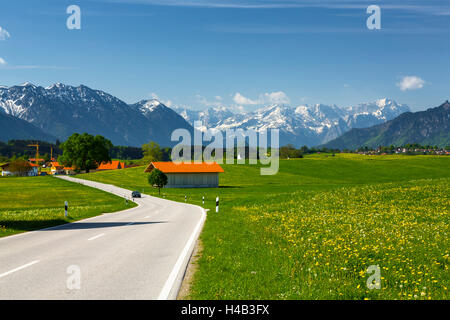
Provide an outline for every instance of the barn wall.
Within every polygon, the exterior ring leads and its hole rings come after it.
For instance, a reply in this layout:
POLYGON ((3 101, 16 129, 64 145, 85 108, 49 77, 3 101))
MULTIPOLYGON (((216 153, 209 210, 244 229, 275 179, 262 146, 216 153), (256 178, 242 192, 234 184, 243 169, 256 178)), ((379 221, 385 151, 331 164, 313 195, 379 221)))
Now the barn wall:
POLYGON ((219 173, 167 173, 168 181, 166 188, 183 188, 204 187, 213 188, 219 186, 219 173))

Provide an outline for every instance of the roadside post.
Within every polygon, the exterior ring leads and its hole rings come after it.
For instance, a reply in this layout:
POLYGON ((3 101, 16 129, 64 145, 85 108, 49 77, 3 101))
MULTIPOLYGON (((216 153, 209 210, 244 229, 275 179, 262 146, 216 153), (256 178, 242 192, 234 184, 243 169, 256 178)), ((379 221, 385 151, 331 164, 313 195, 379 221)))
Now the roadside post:
POLYGON ((69 216, 68 215, 68 201, 65 201, 65 217, 69 216))
POLYGON ((185 194, 185 202, 187 202, 187 196, 185 194))
POLYGON ((202 198, 202 203, 204 206, 204 195, 202 198))
POLYGON ((216 213, 220 212, 219 211, 219 198, 217 195, 216 202, 216 213))

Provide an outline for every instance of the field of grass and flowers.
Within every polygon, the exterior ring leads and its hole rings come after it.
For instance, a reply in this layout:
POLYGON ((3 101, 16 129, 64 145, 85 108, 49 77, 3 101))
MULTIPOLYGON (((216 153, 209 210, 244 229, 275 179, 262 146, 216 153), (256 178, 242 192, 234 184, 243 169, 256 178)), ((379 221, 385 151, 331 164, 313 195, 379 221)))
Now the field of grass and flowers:
MULTIPOLYGON (((165 198, 182 201, 187 194, 188 202, 201 205, 201 197, 205 195, 205 207, 211 210, 201 236, 203 251, 198 261, 198 270, 194 276, 189 298, 200 299, 448 299, 449 276, 450 174, 450 158, 435 156, 370 156, 347 154, 333 156, 322 154, 308 156, 303 159, 281 161, 279 174, 272 176, 259 176, 259 166, 239 165, 223 165, 225 172, 220 179, 221 189, 162 189, 165 198), (366 283, 370 275, 366 271, 370 265, 378 265, 381 271, 381 289, 368 290, 366 283), (219 214, 214 213, 216 196, 220 196, 221 205, 219 214)), ((157 190, 149 187, 143 167, 114 171, 92 173, 78 177, 109 183, 157 196, 157 190)))
POLYGON ((12 234, 44 228, 75 221, 106 213, 122 210, 135 206, 134 202, 126 204, 124 199, 96 189, 58 179, 49 176, 41 177, 0 177, 0 237, 7 236, 12 234), (64 204, 66 200, 69 204, 69 214, 67 219, 64 215, 64 204))

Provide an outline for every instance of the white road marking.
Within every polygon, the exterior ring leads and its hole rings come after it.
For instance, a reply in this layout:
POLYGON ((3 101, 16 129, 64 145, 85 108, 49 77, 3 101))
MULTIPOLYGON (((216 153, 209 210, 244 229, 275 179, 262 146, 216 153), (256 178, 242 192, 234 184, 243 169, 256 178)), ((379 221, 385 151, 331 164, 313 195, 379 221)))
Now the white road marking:
POLYGON ((182 267, 183 267, 183 263, 187 256, 190 251, 191 247, 197 239, 197 236, 200 231, 203 224, 206 218, 206 213, 203 208, 199 207, 202 211, 202 215, 200 220, 194 230, 186 244, 164 285, 164 286, 157 299, 158 300, 167 300, 178 276, 182 267))
POLYGON ((143 217, 145 218, 149 218, 151 216, 145 216, 147 217, 143 217))
POLYGON ((15 272, 28 267, 35 264, 39 262, 39 260, 34 260, 36 261, 33 261, 29 263, 14 269, 1 274, 0 273, 0 278, 1 278, 15 272))
POLYGON ((100 234, 96 236, 89 238, 88 241, 94 240, 99 238, 105 235, 103 232, 102 234, 100 234))

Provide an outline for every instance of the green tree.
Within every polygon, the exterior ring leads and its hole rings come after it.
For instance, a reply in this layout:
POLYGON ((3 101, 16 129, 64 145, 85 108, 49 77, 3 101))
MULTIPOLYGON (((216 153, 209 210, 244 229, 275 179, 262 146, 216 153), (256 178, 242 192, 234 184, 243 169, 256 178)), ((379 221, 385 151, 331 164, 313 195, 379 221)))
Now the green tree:
POLYGON ((103 162, 107 162, 111 161, 109 150, 113 147, 111 141, 99 135, 95 136, 85 133, 81 134, 75 133, 68 138, 68 140, 61 144, 60 147, 63 151, 63 155, 58 158, 58 162, 69 167, 75 167, 76 171, 84 170, 88 173, 91 169, 95 169, 103 162))
POLYGON ((156 142, 152 141, 150 143, 142 145, 142 149, 144 156, 142 160, 145 163, 160 161, 163 159, 163 153, 160 147, 156 142))
POLYGON ((164 187, 167 184, 168 180, 167 176, 161 171, 155 168, 156 169, 153 169, 148 177, 148 181, 151 186, 156 186, 158 189, 160 195, 160 189, 164 187))

